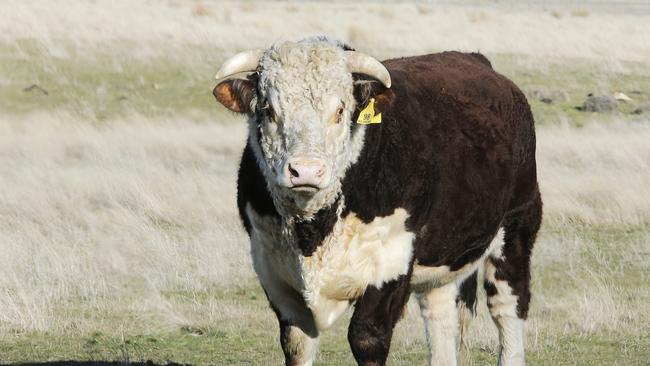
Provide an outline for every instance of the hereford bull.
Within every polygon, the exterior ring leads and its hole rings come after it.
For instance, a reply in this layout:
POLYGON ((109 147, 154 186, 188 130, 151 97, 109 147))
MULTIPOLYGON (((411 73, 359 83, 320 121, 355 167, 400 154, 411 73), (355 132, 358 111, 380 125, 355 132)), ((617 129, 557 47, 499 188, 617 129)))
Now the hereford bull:
POLYGON ((321 36, 294 42, 279 42, 266 50, 242 52, 226 61, 216 75, 221 82, 214 88, 214 97, 230 110, 248 115, 249 137, 240 163, 237 201, 242 222, 249 235, 255 272, 279 321, 281 345, 287 365, 311 365, 317 351, 320 333, 330 327, 351 305, 354 309, 347 335, 358 365, 385 365, 394 328, 412 291, 419 302, 430 351, 429 364, 456 365, 460 317, 467 311, 474 312, 478 270, 483 270, 488 307, 499 332, 499 365, 524 364, 524 323, 529 308, 530 255, 541 220, 541 202, 536 175, 534 119, 524 95, 511 81, 495 72, 484 55, 452 52, 388 60, 382 63, 339 42, 321 36), (245 79, 235 77, 247 72, 245 79))

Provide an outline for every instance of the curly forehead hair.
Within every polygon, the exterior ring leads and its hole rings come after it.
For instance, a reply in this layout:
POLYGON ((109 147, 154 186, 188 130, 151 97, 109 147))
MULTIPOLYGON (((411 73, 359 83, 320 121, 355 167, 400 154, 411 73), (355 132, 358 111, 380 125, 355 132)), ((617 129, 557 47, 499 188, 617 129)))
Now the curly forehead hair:
POLYGON ((329 94, 352 94, 353 80, 347 68, 345 50, 349 48, 342 43, 325 37, 307 38, 297 42, 278 42, 268 49, 261 58, 258 70, 259 76, 259 86, 263 95, 271 88, 282 91, 282 104, 288 105, 295 104, 298 100, 310 102, 314 108, 322 109, 323 98, 329 94))

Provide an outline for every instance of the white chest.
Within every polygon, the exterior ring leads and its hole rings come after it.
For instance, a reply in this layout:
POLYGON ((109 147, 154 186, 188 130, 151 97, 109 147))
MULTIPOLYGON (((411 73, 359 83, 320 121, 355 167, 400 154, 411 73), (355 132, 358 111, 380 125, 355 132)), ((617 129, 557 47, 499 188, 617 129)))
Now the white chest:
POLYGON ((326 330, 347 309, 351 301, 361 296, 368 286, 381 287, 383 283, 390 281, 408 272, 413 252, 413 244, 414 234, 406 230, 405 224, 408 214, 404 209, 397 209, 389 216, 375 218, 371 223, 364 223, 352 213, 336 223, 332 232, 310 257, 304 257, 298 249, 288 241, 279 225, 270 225, 268 219, 257 216, 249 208, 248 212, 255 233, 251 235, 253 257, 257 272, 268 294, 267 286, 278 286, 270 282, 280 281, 300 293, 314 316, 317 327, 326 330), (268 276, 266 280, 261 277, 268 276))

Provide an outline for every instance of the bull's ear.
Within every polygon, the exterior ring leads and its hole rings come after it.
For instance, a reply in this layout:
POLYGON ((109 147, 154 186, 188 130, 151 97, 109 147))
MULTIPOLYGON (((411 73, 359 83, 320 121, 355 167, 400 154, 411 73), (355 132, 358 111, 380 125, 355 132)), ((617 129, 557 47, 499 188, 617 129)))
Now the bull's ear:
POLYGON ((233 112, 240 113, 246 113, 250 112, 250 105, 255 93, 255 86, 253 82, 249 80, 237 79, 231 79, 220 82, 214 89, 213 94, 217 101, 233 112))
POLYGON ((382 91, 374 95, 375 101, 375 107, 376 113, 383 112, 387 112, 392 106, 395 96, 394 92, 390 88, 386 88, 382 91))
POLYGON ((355 82, 354 94, 357 102, 357 112, 361 111, 369 102, 372 97, 376 100, 374 105, 376 113, 388 111, 392 106, 395 96, 395 95, 391 88, 387 88, 379 82, 372 80, 364 80, 362 79, 355 82))

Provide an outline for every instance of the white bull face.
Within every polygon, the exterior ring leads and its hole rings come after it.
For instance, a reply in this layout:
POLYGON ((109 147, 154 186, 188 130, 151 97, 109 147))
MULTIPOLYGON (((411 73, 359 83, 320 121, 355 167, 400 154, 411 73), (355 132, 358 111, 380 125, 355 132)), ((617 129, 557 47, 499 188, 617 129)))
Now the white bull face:
POLYGON ((351 116, 356 104, 353 94, 353 80, 342 49, 329 43, 284 43, 270 49, 260 60, 257 103, 251 122, 253 142, 258 144, 267 169, 268 178, 280 188, 305 194, 327 189, 340 178, 358 154, 358 146, 352 142, 351 116))
POLYGON ((293 42, 279 43, 253 57, 253 51, 239 54, 223 65, 217 77, 223 77, 253 66, 257 74, 247 80, 227 80, 216 86, 214 93, 217 100, 233 111, 249 113, 249 143, 256 155, 259 164, 275 202, 285 205, 289 202, 300 211, 313 211, 333 201, 340 192, 341 181, 348 167, 356 161, 363 144, 364 129, 351 121, 356 105, 352 72, 364 73, 380 80, 386 86, 390 86, 390 77, 387 70, 378 61, 365 55, 344 50, 340 43, 320 38, 293 42))

